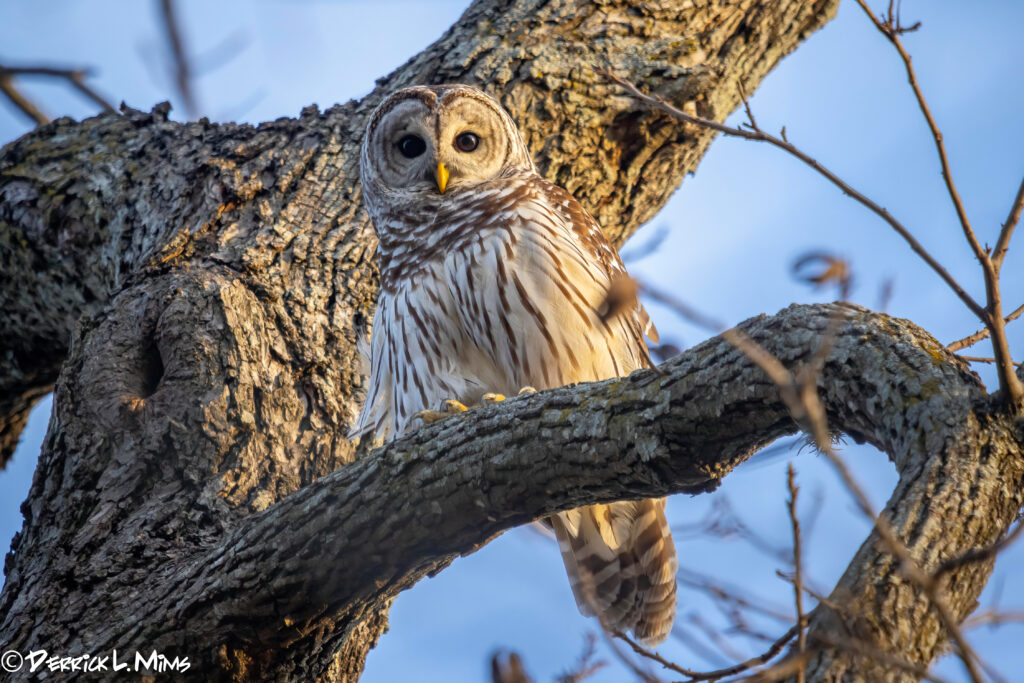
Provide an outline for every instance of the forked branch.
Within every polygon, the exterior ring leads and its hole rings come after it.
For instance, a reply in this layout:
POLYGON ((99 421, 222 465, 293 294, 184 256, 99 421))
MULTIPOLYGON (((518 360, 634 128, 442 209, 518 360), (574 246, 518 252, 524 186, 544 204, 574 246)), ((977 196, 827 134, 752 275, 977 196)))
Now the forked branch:
POLYGON ((1007 220, 1003 225, 992 257, 981 245, 972 227, 953 178, 942 134, 933 116, 918 82, 911 59, 899 36, 907 31, 899 24, 898 11, 894 14, 890 3, 889 14, 883 19, 878 18, 864 0, 856 0, 875 26, 890 42, 899 54, 907 74, 908 81, 934 140, 947 190, 966 239, 982 268, 986 291, 986 307, 981 319, 990 332, 1000 386, 1008 406, 1013 412, 1024 412, 1024 386, 1016 375, 1006 336, 1002 308, 999 272, 1008 244, 1024 203, 1024 181, 1018 191, 1007 220))
MULTIPOLYGON (((1008 407, 1015 412, 1024 411, 1024 386, 1016 375, 1005 332, 997 266, 978 243, 950 174, 942 138, 917 84, 907 56, 906 62, 912 85, 935 137, 948 187, 966 236, 983 268, 986 291, 986 306, 979 304, 962 286, 916 239, 907 228, 884 208, 855 189, 819 162, 789 142, 783 129, 780 137, 767 133, 757 123, 741 88, 740 93, 748 118, 746 128, 735 128, 682 111, 660 98, 643 93, 632 83, 603 70, 603 75, 623 88, 633 97, 685 123, 704 127, 730 136, 771 144, 795 156, 884 220, 906 241, 913 251, 933 269, 985 326, 991 336, 1000 385, 1008 407)), ((1023 186, 997 243, 1003 254, 1021 209, 1017 204, 1024 201, 1023 186)), ((867 9, 862 0, 858 0, 883 32, 898 43, 898 35, 909 30, 891 22, 883 24, 867 9)), ((767 359, 759 364, 769 372, 767 359)), ((900 44, 901 55, 907 55, 900 44)))
POLYGON ((952 276, 916 239, 905 226, 893 217, 891 213, 855 189, 817 161, 786 140, 773 135, 752 124, 750 129, 736 128, 694 115, 689 114, 669 104, 659 97, 648 95, 639 90, 637 86, 608 72, 604 72, 608 78, 621 86, 633 97, 685 123, 706 127, 729 136, 760 142, 765 142, 784 150, 802 161, 838 187, 846 194, 866 207, 890 225, 908 244, 942 279, 966 306, 983 321, 986 316, 984 307, 972 298, 952 276))

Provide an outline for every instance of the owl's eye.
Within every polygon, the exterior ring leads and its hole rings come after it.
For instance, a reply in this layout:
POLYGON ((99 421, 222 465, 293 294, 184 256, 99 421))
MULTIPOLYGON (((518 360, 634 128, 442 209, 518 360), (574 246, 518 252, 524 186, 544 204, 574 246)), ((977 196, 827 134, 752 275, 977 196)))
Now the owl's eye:
POLYGON ((398 145, 399 151, 407 158, 414 158, 420 156, 426 150, 426 145, 423 139, 419 136, 410 134, 405 136, 399 140, 398 145))
POLYGON ((479 141, 479 136, 471 132, 463 132, 455 138, 454 145, 456 149, 462 152, 472 152, 478 147, 479 141))

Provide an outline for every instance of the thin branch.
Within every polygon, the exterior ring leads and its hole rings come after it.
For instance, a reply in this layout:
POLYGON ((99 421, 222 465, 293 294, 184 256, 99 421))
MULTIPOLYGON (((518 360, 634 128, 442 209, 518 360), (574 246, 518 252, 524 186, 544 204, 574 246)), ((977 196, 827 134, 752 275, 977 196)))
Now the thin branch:
MULTIPOLYGON (((993 357, 978 357, 974 356, 958 355, 963 360, 970 362, 989 363, 989 364, 996 363, 997 359, 993 357)), ((1015 362, 1015 366, 1024 366, 1024 362, 1015 362)))
POLYGON ((708 639, 718 650, 724 657, 725 661, 732 661, 743 660, 744 654, 738 651, 725 635, 701 617, 699 611, 695 611, 687 615, 687 621, 708 639))
POLYGON ((1020 623, 1024 622, 1024 611, 1012 612, 999 612, 992 610, 972 616, 964 622, 964 629, 970 629, 977 628, 986 625, 996 627, 1011 623, 1020 623))
POLYGON ((757 656, 740 663, 714 671, 702 672, 684 668, 643 647, 621 631, 616 631, 612 634, 629 644, 636 653, 659 664, 672 671, 688 677, 689 681, 702 681, 713 680, 740 673, 764 664, 777 656, 785 646, 789 642, 797 635, 797 628, 795 625, 775 641, 768 650, 757 656))
MULTIPOLYGON (((798 654, 803 655, 806 650, 806 636, 804 631, 806 620, 803 605, 802 552, 800 528, 796 504, 798 492, 798 488, 795 483, 795 474, 793 466, 789 463, 787 469, 787 487, 789 491, 788 508, 793 536, 794 583, 795 605, 797 616, 798 644, 798 654)), ((805 677, 805 666, 801 665, 797 673, 799 683, 804 683, 805 677)))
POLYGON ((631 96, 656 108, 683 122, 703 126, 730 136, 761 142, 765 142, 784 150, 802 161, 841 189, 846 194, 866 207, 887 222, 908 244, 943 280, 980 320, 986 321, 986 310, 970 296, 943 266, 916 240, 911 233, 884 208, 850 186, 831 171, 787 141, 774 136, 758 128, 750 130, 735 128, 704 118, 688 114, 670 105, 660 98, 644 94, 632 83, 605 71, 605 76, 625 89, 631 96))
POLYGON ((1007 252, 1010 239, 1014 230, 1020 219, 1024 205, 1024 178, 1022 181, 1010 210, 1008 217, 1003 225, 991 258, 994 266, 997 272, 1001 269, 1002 263, 1007 252))
POLYGON ((7 73, 0 71, 0 93, 3 93, 12 104, 36 124, 41 125, 48 123, 50 119, 30 100, 15 88, 12 77, 7 73))
POLYGON ((534 683, 526 672, 521 658, 515 651, 509 652, 495 652, 491 657, 490 663, 491 667, 491 683, 534 683))
POLYGON ((620 636, 616 632, 608 630, 606 623, 602 623, 602 634, 606 643, 619 660, 625 664, 637 677, 637 678, 645 683, 661 683, 661 679, 648 671, 646 671, 641 668, 619 648, 612 636, 620 636))
MULTIPOLYGON (((864 0, 856 0, 880 32, 887 37, 899 54, 904 64, 909 82, 934 139, 939 156, 944 180, 965 236, 971 248, 982 267, 986 290, 986 304, 985 315, 980 318, 990 330, 1000 389, 1009 408, 1016 413, 1024 412, 1024 385, 1016 375, 1004 329, 999 278, 999 269, 994 261, 981 246, 971 225, 953 179, 942 135, 932 115, 917 81, 910 57, 899 38, 904 29, 890 15, 884 23, 876 17, 864 0)), ((1023 184, 1012 209, 1010 218, 1001 231, 997 247, 1001 254, 1000 261, 1005 252, 1016 221, 1012 220, 1015 212, 1019 216, 1019 204, 1023 201, 1024 185, 1023 184)))
MULTIPOLYGON (((971 346, 989 337, 990 331, 987 327, 968 336, 953 342, 946 346, 947 350, 954 352, 971 346)), ((1004 324, 1007 324, 1019 318, 1024 312, 1024 303, 1004 318, 1004 324)))
POLYGON ((660 289, 638 278, 633 278, 640 293, 652 300, 662 304, 669 308, 689 322, 710 332, 719 333, 725 329, 725 325, 718 320, 699 311, 672 293, 660 289))
POLYGON ((174 75, 177 88, 189 117, 193 118, 197 115, 198 109, 195 96, 192 87, 192 69, 184 47, 184 41, 177 17, 173 0, 160 0, 161 15, 173 59, 174 75))
POLYGON ((21 67, 10 67, 0 66, 0 90, 24 113, 39 125, 49 122, 49 118, 13 86, 13 81, 15 76, 40 76, 65 80, 76 90, 94 103, 107 113, 117 113, 108 101, 86 83, 86 78, 89 74, 88 69, 71 69, 39 66, 21 67))
POLYGON ((587 633, 585 639, 584 649, 573 668, 557 677, 556 683, 579 683, 591 676, 607 664, 602 660, 595 661, 597 637, 594 633, 587 633))
POLYGON ((716 606, 719 601, 724 601, 733 605, 738 608, 746 609, 784 624, 792 624, 793 620, 791 614, 787 613, 784 607, 768 604, 769 600, 750 594, 744 595, 739 588, 718 583, 710 577, 689 569, 682 569, 677 579, 680 584, 693 590, 702 592, 712 597, 716 606))
POLYGON ((910 57, 899 38, 900 33, 906 32, 895 23, 891 13, 885 22, 877 18, 864 0, 856 0, 880 32, 888 38, 898 52, 904 64, 908 79, 921 110, 932 134, 939 157, 945 183, 965 236, 976 257, 982 265, 991 264, 988 256, 977 239, 953 180, 942 134, 937 125, 917 81, 910 57))

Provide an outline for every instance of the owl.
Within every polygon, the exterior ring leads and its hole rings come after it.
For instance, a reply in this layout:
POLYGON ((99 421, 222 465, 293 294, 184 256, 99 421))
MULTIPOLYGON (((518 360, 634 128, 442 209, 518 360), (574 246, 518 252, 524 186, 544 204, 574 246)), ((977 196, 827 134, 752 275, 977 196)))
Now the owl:
MULTIPOLYGON (((364 200, 379 240, 380 296, 372 328, 367 396, 352 435, 372 434, 389 441, 418 424, 416 417, 450 399, 472 406, 489 394, 514 394, 524 387, 543 389, 622 376, 652 365, 643 337, 656 334, 638 301, 610 315, 604 309, 610 288, 626 271, 595 221, 569 193, 541 178, 514 121, 494 98, 465 84, 403 88, 384 99, 370 117, 361 150, 361 181, 364 200)), ((585 614, 597 614, 607 629, 631 630, 638 640, 653 646, 667 638, 676 612, 676 554, 661 498, 582 507, 550 517, 578 607, 585 614)))

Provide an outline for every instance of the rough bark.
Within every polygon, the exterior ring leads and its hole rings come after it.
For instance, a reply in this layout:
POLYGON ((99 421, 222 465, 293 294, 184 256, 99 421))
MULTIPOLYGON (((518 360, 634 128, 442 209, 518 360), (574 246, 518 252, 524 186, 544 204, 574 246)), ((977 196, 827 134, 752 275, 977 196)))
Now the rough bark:
MULTIPOLYGON (((567 187, 596 215, 617 245, 657 210, 703 153, 711 137, 640 109, 593 73, 598 66, 626 75, 719 121, 738 103, 737 83, 751 91, 773 64, 834 13, 835 1, 741 1, 731 3, 483 1, 475 3, 443 38, 386 79, 364 100, 258 126, 170 123, 166 108, 49 124, 4 149, 0 161, 0 330, 0 447, 10 450, 27 407, 56 380, 54 414, 0 597, 0 639, 14 649, 89 652, 138 647, 191 657, 197 678, 353 680, 386 624, 388 606, 397 592, 512 525, 586 502, 705 488, 766 442, 793 429, 771 386, 734 351, 714 341, 671 362, 671 373, 548 392, 432 428, 354 463, 358 448, 344 439, 364 382, 355 344, 366 334, 375 299, 374 239, 359 201, 356 154, 365 117, 383 93, 408 82, 469 81, 495 93, 517 118, 547 177, 567 187)), ((996 537, 1020 507, 1020 434, 990 406, 977 381, 923 333, 909 325, 853 309, 822 383, 836 426, 870 440, 891 454, 904 474, 889 506, 895 525, 925 566, 996 537), (957 509, 974 513, 962 533, 935 536, 932 513, 957 509)), ((927 663, 945 641, 916 591, 902 583, 868 539, 839 587, 884 611, 871 627, 884 647, 907 640, 904 656, 927 663), (923 624, 908 631, 909 604, 923 624)), ((820 310, 798 309, 750 328, 788 363, 812 351, 823 321, 820 310)), ((957 614, 965 614, 991 569, 980 564, 956 574, 957 614)), ((835 652, 815 662, 821 679, 857 666, 835 652)), ((815 615, 816 628, 835 628, 827 615, 815 615)))

